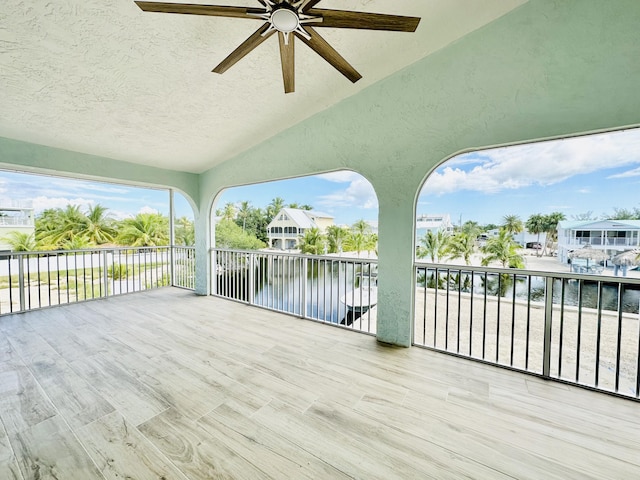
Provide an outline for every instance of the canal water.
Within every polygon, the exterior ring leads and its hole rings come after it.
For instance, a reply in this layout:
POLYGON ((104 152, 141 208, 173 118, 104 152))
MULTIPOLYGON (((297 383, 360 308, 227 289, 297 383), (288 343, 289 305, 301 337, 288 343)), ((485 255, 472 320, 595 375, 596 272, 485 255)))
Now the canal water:
MULTIPOLYGON (((509 299, 513 298, 514 287, 516 300, 526 301, 530 293, 532 302, 544 302, 546 277, 531 277, 531 286, 529 287, 527 278, 516 274, 514 279, 514 274, 486 274, 479 272, 474 273, 472 284, 470 275, 463 273, 461 278, 452 270, 449 275, 449 289, 455 291, 460 290, 470 292, 472 285, 474 294, 485 295, 485 282, 487 295, 498 296, 509 299)), ((594 280, 560 279, 555 279, 553 283, 553 303, 569 306, 578 306, 581 296, 582 308, 598 308, 598 300, 599 282, 594 280)), ((640 287, 633 285, 622 285, 622 312, 627 313, 639 313, 640 303, 640 287)), ((601 308, 605 310, 618 311, 618 283, 604 281, 601 285, 601 308)), ((447 272, 439 271, 438 289, 447 289, 447 272)), ((427 283, 429 287, 435 288, 434 271, 429 271, 427 283)), ((424 285, 424 278, 419 278, 419 284, 424 285)))
POLYGON ((339 300, 358 286, 360 277, 369 275, 369 265, 337 260, 328 260, 310 259, 307 263, 306 279, 303 279, 303 263, 298 257, 284 258, 265 257, 259 259, 253 287, 249 286, 248 271, 242 270, 224 274, 218 278, 219 292, 227 291, 228 295, 248 302, 248 289, 253 288, 254 296, 254 304, 303 316, 302 308, 305 308, 305 316, 332 323, 342 323, 347 317, 347 307, 339 300))

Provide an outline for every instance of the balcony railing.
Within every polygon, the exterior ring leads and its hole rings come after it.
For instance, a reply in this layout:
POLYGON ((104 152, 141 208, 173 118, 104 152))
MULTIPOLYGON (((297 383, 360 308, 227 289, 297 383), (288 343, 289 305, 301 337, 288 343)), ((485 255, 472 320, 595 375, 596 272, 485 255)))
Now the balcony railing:
POLYGON ((26 217, 10 216, 0 216, 0 227, 7 226, 13 226, 32 227, 36 224, 33 218, 26 217))
POLYGON ((212 291, 214 295, 239 301, 252 305, 367 333, 376 333, 377 278, 377 262, 372 260, 361 260, 342 257, 314 256, 257 251, 244 251, 221 249, 211 249, 213 280, 212 291))
POLYGON ((51 306, 140 291, 171 285, 190 289, 194 289, 195 267, 193 247, 131 247, 100 249, 27 252, 14 252, 0 255, 0 315, 19 312, 51 306))
POLYGON ((586 246, 586 245, 599 246, 627 246, 631 247, 639 245, 639 240, 636 238, 599 238, 575 238, 569 239, 565 245, 586 246))
POLYGON ((635 398, 640 398, 640 331, 639 327, 640 279, 474 267, 460 267, 416 263, 417 289, 415 315, 414 344, 562 381, 635 398))

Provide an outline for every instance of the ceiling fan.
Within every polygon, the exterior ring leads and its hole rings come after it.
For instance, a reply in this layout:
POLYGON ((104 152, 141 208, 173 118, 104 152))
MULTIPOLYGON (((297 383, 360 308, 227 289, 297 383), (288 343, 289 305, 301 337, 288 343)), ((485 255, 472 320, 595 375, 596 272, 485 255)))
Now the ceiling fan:
POLYGON ((143 11, 169 13, 242 18, 265 21, 254 33, 212 70, 217 73, 222 74, 277 31, 279 39, 281 62, 285 93, 295 92, 294 57, 294 39, 297 37, 346 77, 354 83, 363 77, 314 29, 322 27, 363 29, 408 32, 415 32, 421 18, 403 16, 314 8, 322 0, 257 0, 262 6, 261 8, 139 1, 134 1, 143 11))

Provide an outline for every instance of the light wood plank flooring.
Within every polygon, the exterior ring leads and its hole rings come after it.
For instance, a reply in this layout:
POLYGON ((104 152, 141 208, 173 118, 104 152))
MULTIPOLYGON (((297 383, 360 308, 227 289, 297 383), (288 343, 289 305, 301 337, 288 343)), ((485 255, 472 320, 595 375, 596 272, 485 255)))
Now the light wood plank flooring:
POLYGON ((423 350, 384 347, 368 336, 177 289, 164 289, 0 318, 0 479, 263 479, 348 479, 450 479, 640 479, 640 404, 423 350))

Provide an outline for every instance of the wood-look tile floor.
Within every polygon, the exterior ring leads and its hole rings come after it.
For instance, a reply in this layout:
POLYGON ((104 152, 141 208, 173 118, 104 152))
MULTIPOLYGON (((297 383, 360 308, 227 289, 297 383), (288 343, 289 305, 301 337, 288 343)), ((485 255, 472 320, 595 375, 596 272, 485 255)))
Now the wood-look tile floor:
POLYGON ((370 479, 450 478, 491 479, 640 479, 640 403, 619 399, 416 348, 404 349, 380 346, 375 338, 211 297, 199 297, 180 289, 164 289, 0 318, 0 479, 216 479, 220 478, 331 479, 355 478, 370 479))

